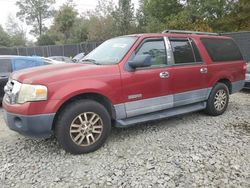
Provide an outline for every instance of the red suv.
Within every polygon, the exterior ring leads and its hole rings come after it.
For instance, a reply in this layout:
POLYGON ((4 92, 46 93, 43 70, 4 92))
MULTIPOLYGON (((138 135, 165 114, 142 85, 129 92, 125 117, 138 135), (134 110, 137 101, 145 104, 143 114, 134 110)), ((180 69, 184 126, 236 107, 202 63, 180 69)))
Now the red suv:
POLYGON ((62 64, 20 71, 12 74, 5 88, 5 95, 3 103, 5 121, 9 128, 25 135, 37 137, 47 137, 54 133, 62 147, 67 151, 76 154, 90 152, 99 148, 106 140, 111 130, 111 125, 119 127, 126 127, 134 124, 168 117, 200 110, 204 110, 210 115, 216 116, 222 114, 227 109, 229 95, 242 89, 244 85, 246 66, 239 49, 231 38, 217 35, 213 33, 202 33, 182 31, 165 31, 164 33, 148 34, 138 34, 118 37, 106 41, 86 56, 77 64, 62 64))

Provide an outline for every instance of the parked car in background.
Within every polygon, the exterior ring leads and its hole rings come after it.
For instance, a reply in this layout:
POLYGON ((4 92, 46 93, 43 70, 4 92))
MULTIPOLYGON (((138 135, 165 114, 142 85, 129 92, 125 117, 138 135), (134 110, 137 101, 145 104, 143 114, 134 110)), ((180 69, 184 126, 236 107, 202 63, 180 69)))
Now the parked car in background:
POLYGON ((80 53, 73 57, 72 61, 75 63, 79 62, 79 60, 81 60, 85 55, 85 53, 83 52, 81 53, 80 53))
POLYGON ((58 64, 63 64, 67 62, 55 60, 53 59, 42 57, 41 57, 44 62, 44 65, 58 64))
POLYGON ((13 56, 9 55, 11 56, 0 56, 0 100, 1 102, 4 94, 4 87, 6 84, 8 80, 10 73, 16 71, 23 69, 40 66, 44 65, 59 64, 64 62, 52 60, 50 59, 37 56, 13 56))
POLYGON ((250 89, 250 61, 247 65, 246 77, 245 82, 244 88, 246 89, 250 89))
POLYGON ((72 59, 68 57, 64 56, 51 56, 47 58, 54 60, 59 61, 61 61, 67 63, 73 63, 72 59))

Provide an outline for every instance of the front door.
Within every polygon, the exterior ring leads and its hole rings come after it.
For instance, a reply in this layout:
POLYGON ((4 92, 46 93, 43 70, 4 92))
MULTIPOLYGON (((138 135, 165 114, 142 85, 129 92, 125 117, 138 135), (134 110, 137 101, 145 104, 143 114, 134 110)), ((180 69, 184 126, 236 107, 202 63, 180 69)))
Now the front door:
POLYGON ((164 38, 160 37, 161 38, 148 38, 144 39, 140 45, 139 45, 130 59, 131 61, 135 56, 146 55, 150 55, 152 64, 150 67, 142 68, 138 68, 131 71, 125 70, 121 72, 123 91, 125 102, 125 106, 126 116, 129 117, 135 116, 148 113, 165 109, 173 106, 173 96, 171 96, 170 87, 170 79, 171 71, 168 66, 167 61, 167 56, 164 38))

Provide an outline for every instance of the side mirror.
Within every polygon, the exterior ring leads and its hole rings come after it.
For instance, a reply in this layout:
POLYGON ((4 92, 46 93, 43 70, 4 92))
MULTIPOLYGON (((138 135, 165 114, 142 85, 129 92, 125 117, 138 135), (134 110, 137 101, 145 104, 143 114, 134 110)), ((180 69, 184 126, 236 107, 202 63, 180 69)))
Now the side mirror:
POLYGON ((151 65, 151 56, 149 55, 137 55, 139 56, 135 56, 134 59, 128 62, 129 66, 133 68, 134 69, 142 67, 150 67, 151 65))

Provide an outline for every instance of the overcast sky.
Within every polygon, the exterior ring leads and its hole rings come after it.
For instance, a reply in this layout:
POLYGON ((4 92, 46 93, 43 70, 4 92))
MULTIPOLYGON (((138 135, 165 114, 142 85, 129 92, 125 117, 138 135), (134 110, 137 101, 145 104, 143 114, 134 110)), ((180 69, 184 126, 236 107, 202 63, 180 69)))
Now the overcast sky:
MULTIPOLYGON (((0 24, 5 28, 6 23, 7 21, 8 15, 12 14, 15 18, 16 16, 16 12, 18 11, 18 7, 15 5, 16 1, 17 0, 0 0, 0 8, 1 6, 0 15, 0 24)), ((88 10, 92 10, 96 7, 98 0, 73 0, 74 4, 75 4, 77 9, 79 12, 80 13, 84 12, 88 10)), ((64 3, 68 1, 66 0, 56 0, 55 8, 57 9, 64 3)), ((28 33, 29 27, 26 26, 26 24, 23 24, 23 27, 27 30, 28 38, 31 39, 35 39, 28 33)), ((138 7, 138 0, 132 0, 132 3, 134 3, 135 7, 138 7)), ((118 0, 114 0, 114 2, 118 3, 118 0)))

